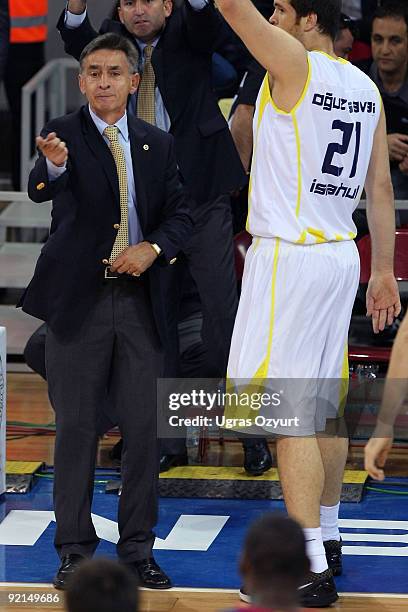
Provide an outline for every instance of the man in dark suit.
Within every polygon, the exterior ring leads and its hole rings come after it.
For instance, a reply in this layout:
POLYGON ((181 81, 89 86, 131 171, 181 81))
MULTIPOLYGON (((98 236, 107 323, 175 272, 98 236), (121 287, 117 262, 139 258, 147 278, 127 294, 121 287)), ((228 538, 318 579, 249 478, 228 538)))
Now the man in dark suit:
POLYGON ((169 588, 171 582, 152 557, 157 509, 158 454, 156 428, 156 381, 163 373, 163 346, 168 342, 167 319, 162 294, 166 263, 173 263, 192 228, 183 188, 179 180, 171 136, 126 113, 127 99, 138 86, 137 58, 134 48, 126 39, 114 34, 107 34, 90 43, 83 52, 80 62, 80 87, 90 103, 73 114, 50 121, 37 141, 41 154, 30 176, 28 191, 35 203, 53 199, 53 215, 50 236, 37 263, 34 276, 21 301, 23 310, 46 321, 48 328, 46 340, 46 368, 50 398, 56 413, 54 502, 57 525, 55 544, 62 562, 54 583, 57 588, 65 588, 67 580, 83 558, 92 555, 99 542, 91 518, 93 479, 97 441, 97 414, 108 392, 114 399, 115 411, 124 441, 122 464, 122 489, 118 518, 120 538, 117 546, 118 556, 138 577, 141 585, 152 588, 169 588))
MULTIPOLYGON (((199 292, 203 314, 202 336, 205 349, 204 365, 198 375, 202 377, 220 377, 225 375, 231 337, 237 306, 237 295, 233 253, 230 193, 245 185, 247 179, 226 122, 219 109, 212 87, 212 54, 222 27, 222 22, 211 0, 183 0, 180 7, 174 8, 171 0, 121 0, 118 4, 119 21, 106 19, 99 32, 115 31, 127 37, 135 46, 139 54, 139 71, 142 75, 140 94, 132 97, 128 111, 146 119, 174 136, 176 155, 181 174, 191 196, 195 227, 189 241, 183 246, 183 255, 172 271, 167 294, 169 321, 173 339, 166 354, 166 375, 173 378, 180 375, 177 341, 177 326, 184 273, 183 267, 187 264, 199 292), (149 109, 143 103, 152 78, 153 84, 150 94, 154 98, 149 109)), ((57 26, 64 40, 66 52, 77 58, 86 44, 97 35, 88 18, 86 0, 69 0, 57 26)), ((249 440, 246 444, 246 466, 259 475, 272 465, 266 443, 253 445, 249 440)), ((162 470, 187 461, 185 442, 179 439, 163 441, 161 463, 162 470)))

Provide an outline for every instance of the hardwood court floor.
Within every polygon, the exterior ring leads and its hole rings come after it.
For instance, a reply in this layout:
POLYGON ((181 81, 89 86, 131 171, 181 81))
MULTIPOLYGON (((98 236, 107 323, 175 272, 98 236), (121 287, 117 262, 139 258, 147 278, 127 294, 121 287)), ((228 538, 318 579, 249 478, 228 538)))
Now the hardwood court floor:
MULTIPOLYGON (((172 590, 164 592, 158 592, 142 591, 140 600, 139 612, 216 612, 238 608, 244 612, 247 607, 246 605, 237 603, 237 595, 233 593, 213 592, 209 591, 193 592, 172 590)), ((406 598, 348 596, 339 598, 341 599, 329 609, 344 612, 400 612, 407 610, 408 602, 406 598)), ((25 612, 35 612, 60 611, 63 607, 63 596, 51 587, 29 587, 25 585, 14 586, 0 587, 0 611, 5 612, 13 612, 18 609, 17 605, 7 604, 8 593, 25 593, 26 597, 31 593, 53 596, 57 593, 60 597, 59 603, 43 606, 39 604, 34 607, 24 606, 25 612)))
MULTIPOLYGON (((141 594, 141 612, 211 612, 239 607, 237 593, 229 591, 194 590, 182 589, 162 592, 144 590, 141 594)), ((37 374, 8 374, 7 381, 8 389, 7 420, 46 424, 53 421, 54 416, 48 402, 46 385, 37 374)), ((332 609, 344 612, 398 612, 408 609, 408 599, 400 596, 348 596, 342 597, 332 609)), ((37 460, 52 464, 53 460, 53 436, 32 436, 19 439, 9 440, 7 444, 7 460, 37 460)), ((240 444, 232 443, 226 444, 222 447, 215 442, 211 444, 207 458, 214 465, 242 465, 242 454, 240 444)), ((14 585, 0 585, 0 612, 11 612, 17 609, 16 605, 8 604, 7 594, 16 592, 56 594, 52 587, 41 585, 14 585)), ((392 455, 388 471, 390 475, 406 475, 406 450, 395 450, 392 455)), ((109 466, 108 450, 115 440, 112 438, 102 441, 99 452, 98 465, 109 466)), ((354 448, 349 452, 349 468, 362 469, 362 449, 354 448)), ((32 607, 24 605, 26 612, 42 612, 48 610, 62 610, 62 599, 59 604, 42 606, 38 604, 32 607)), ((247 608, 242 603, 242 611, 247 608)))

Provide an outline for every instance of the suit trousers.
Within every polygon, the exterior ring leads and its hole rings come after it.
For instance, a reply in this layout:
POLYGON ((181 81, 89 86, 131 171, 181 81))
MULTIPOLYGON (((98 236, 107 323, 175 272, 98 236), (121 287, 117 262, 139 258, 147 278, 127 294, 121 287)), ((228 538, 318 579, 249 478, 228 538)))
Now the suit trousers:
POLYGON ((104 280, 94 306, 74 337, 68 339, 59 337, 49 328, 46 339, 46 366, 50 400, 56 412, 54 503, 57 525, 55 545, 60 557, 71 552, 91 557, 99 542, 91 518, 97 439, 98 412, 104 404, 107 392, 114 398, 115 411, 123 439, 122 470, 122 493, 119 500, 118 521, 120 537, 117 547, 118 556, 125 562, 132 562, 150 557, 155 537, 153 531, 157 518, 158 448, 156 429, 156 379, 163 375, 163 358, 161 345, 153 317, 148 289, 143 279, 129 277, 104 280))

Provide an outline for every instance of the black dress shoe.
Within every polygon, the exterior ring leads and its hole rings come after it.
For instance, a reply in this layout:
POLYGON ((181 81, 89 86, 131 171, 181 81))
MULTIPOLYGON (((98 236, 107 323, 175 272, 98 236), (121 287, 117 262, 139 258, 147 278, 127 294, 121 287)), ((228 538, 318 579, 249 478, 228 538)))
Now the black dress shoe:
POLYGON ((330 540, 323 542, 325 550, 327 562, 330 569, 331 569, 334 576, 340 576, 342 573, 342 540, 339 541, 335 540, 330 540))
POLYGON ((60 567, 53 581, 54 588, 61 590, 65 590, 72 576, 77 569, 79 564, 85 559, 82 555, 76 554, 67 554, 62 557, 60 567))
POLYGON ((171 580, 163 571, 155 561, 153 557, 149 557, 151 558, 131 563, 125 563, 125 566, 136 575, 140 586, 152 589, 168 589, 172 587, 171 580))
POLYGON ((327 607, 334 603, 338 600, 338 595, 331 570, 329 569, 324 572, 318 573, 310 572, 306 584, 298 589, 300 600, 302 607, 313 608, 327 607))
POLYGON ((248 475, 259 476, 261 475, 272 467, 272 457, 266 440, 258 440, 250 444, 246 443, 243 444, 245 457, 244 460, 244 468, 248 475))
POLYGON ((173 467, 179 466, 188 465, 188 457, 187 452, 182 454, 162 454, 160 457, 160 473, 167 471, 173 467))

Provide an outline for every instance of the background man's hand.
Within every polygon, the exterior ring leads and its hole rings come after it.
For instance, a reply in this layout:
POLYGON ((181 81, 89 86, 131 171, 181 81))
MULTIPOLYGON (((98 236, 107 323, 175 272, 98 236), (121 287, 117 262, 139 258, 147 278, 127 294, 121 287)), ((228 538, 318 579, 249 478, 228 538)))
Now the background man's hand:
POLYGON ((389 453, 392 447, 393 439, 392 437, 382 438, 376 437, 372 437, 368 442, 365 448, 365 469, 371 477, 377 480, 384 480, 385 475, 383 470, 389 453))
POLYGON ((372 316, 373 333, 379 333, 379 331, 383 331, 386 325, 391 325, 395 317, 399 315, 401 311, 401 306, 398 286, 393 273, 372 273, 368 286, 366 298, 367 312, 367 316, 372 316))
POLYGON ((36 142, 37 146, 46 158, 55 165, 62 167, 66 163, 68 156, 68 150, 65 143, 58 138, 55 132, 51 132, 45 139, 40 136, 36 138, 36 142))
POLYGON ((146 271, 153 263, 157 257, 157 255, 151 245, 147 242, 142 242, 136 245, 131 246, 124 250, 115 260, 110 267, 113 272, 124 273, 135 275, 139 275, 146 271))
POLYGON ((86 0, 69 0, 68 4, 68 8, 67 6, 69 12, 75 14, 81 14, 85 11, 86 7, 86 0))
POLYGON ((402 162, 408 154, 408 136, 397 133, 392 134, 387 135, 389 154, 390 160, 393 161, 402 162))

